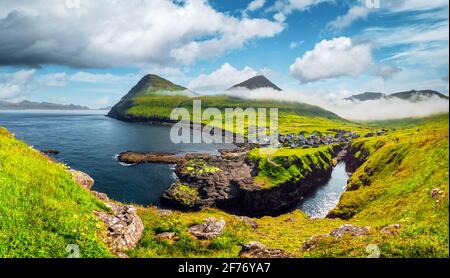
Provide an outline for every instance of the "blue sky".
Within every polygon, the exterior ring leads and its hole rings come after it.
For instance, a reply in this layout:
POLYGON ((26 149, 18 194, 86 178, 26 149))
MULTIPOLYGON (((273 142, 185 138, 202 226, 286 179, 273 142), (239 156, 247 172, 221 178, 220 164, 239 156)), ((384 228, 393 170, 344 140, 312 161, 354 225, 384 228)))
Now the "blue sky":
POLYGON ((146 73, 155 73, 198 92, 208 94, 221 91, 256 74, 263 74, 284 89, 310 94, 319 97, 342 97, 366 91, 393 92, 414 89, 433 89, 448 94, 448 1, 440 0, 421 1, 417 0, 380 0, 380 7, 372 7, 367 3, 378 1, 338 0, 209 0, 169 1, 163 0, 97 1, 75 0, 8 1, 0 0, 0 100, 18 101, 24 99, 88 105, 92 107, 110 106, 116 102, 146 73))

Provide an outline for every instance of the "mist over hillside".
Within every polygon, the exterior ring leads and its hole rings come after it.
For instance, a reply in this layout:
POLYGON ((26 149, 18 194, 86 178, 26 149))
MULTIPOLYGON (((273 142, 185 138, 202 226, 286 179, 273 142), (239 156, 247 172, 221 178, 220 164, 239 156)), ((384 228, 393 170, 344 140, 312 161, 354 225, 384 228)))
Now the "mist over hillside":
POLYGON ((281 93, 278 91, 267 88, 251 90, 240 88, 241 89, 226 92, 227 95, 250 99, 267 99, 282 101, 289 101, 309 104, 319 106, 349 120, 358 120, 362 121, 379 120, 397 119, 415 117, 423 117, 436 114, 449 112, 449 100, 434 96, 422 98, 420 102, 397 98, 382 98, 374 100, 367 100, 363 101, 344 99, 333 97, 329 94, 310 93, 306 92, 291 90, 286 90, 281 93))

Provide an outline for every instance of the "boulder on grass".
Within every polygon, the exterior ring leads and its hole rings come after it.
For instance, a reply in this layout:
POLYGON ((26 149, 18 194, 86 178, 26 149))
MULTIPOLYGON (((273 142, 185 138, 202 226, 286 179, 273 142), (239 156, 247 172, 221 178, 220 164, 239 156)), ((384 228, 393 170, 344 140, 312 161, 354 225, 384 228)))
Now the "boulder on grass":
POLYGON ((136 213, 136 209, 132 206, 126 206, 109 203, 107 205, 112 209, 113 214, 101 212, 96 212, 97 217, 105 223, 107 227, 107 240, 112 249, 116 251, 125 251, 134 248, 138 243, 143 234, 144 228, 142 221, 136 213))
POLYGON ((270 248, 266 246, 259 242, 250 242, 246 244, 245 244, 240 252, 239 256, 242 258, 290 258, 294 257, 294 256, 281 249, 270 248))
POLYGON ((202 224, 192 226, 188 230, 190 233, 199 239, 211 239, 216 237, 220 235, 223 231, 225 227, 226 222, 223 220, 216 220, 215 218, 211 217, 206 219, 205 220, 202 224))
POLYGON ((91 189, 94 184, 94 179, 90 177, 90 176, 83 172, 71 169, 70 168, 69 172, 72 176, 76 183, 77 183, 81 186, 89 190, 91 190, 91 189))

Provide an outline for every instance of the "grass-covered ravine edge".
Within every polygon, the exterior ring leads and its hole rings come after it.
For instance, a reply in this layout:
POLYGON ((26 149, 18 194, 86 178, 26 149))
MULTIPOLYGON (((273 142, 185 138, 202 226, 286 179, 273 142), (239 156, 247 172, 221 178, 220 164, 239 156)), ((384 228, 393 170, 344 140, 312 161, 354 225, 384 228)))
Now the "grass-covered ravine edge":
MULTIPOLYGON (((325 219, 311 219, 298 210, 275 217, 254 218, 252 224, 240 217, 212 208, 194 212, 174 211, 170 214, 162 213, 159 208, 138 206, 138 213, 144 223, 145 230, 138 246, 126 253, 131 257, 237 257, 244 244, 251 241, 258 241, 269 247, 282 249, 298 257, 367 257, 367 246, 375 245, 379 248, 381 257, 448 257, 449 240, 448 219, 448 114, 411 122, 409 121, 376 123, 376 127, 381 126, 395 127, 396 131, 380 137, 364 138, 353 141, 349 148, 349 155, 354 156, 356 168, 338 205, 325 219), (193 225, 201 223, 207 217, 226 220, 225 232, 212 240, 198 240, 186 230, 193 225), (362 236, 345 235, 341 238, 325 235, 344 224, 350 224, 360 227, 370 227, 369 232, 362 236), (177 240, 161 239, 155 236, 163 232, 176 232, 177 240), (312 237, 314 241, 313 248, 302 248, 312 237), (394 231, 385 230, 391 225, 396 227, 394 231)), ((67 244, 79 244, 82 257, 106 257, 113 256, 101 239, 103 227, 93 214, 94 210, 105 210, 102 204, 87 191, 75 184, 63 165, 51 163, 42 155, 25 144, 14 139, 3 128, 0 132, 0 205, 1 210, 0 257, 65 257, 67 244)))

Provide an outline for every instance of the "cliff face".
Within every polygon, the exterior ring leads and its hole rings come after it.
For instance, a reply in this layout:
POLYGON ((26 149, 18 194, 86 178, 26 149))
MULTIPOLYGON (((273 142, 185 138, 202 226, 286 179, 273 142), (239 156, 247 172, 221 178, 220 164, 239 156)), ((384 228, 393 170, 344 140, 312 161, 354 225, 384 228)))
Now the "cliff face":
MULTIPOLYGON (((302 170, 282 183, 270 186, 262 186, 256 183, 254 178, 258 173, 261 161, 247 160, 247 151, 222 151, 222 156, 200 155, 190 155, 177 165, 176 172, 178 179, 162 196, 162 202, 168 205, 187 210, 195 210, 205 207, 214 207, 237 214, 252 216, 279 215, 295 208, 301 198, 316 187, 323 184, 330 178, 334 164, 333 159, 340 148, 336 147, 323 150, 319 150, 314 155, 317 159, 309 158, 305 160, 298 159, 293 162, 295 166, 302 170)), ((274 164, 273 167, 283 167, 274 164)), ((289 168, 294 167, 289 164, 289 168)))
POLYGON ((223 208, 239 213, 254 216, 260 216, 267 215, 276 216, 294 209, 298 204, 303 196, 304 196, 315 188, 326 183, 331 176, 333 168, 332 160, 328 166, 329 167, 320 167, 312 166, 312 171, 301 179, 297 180, 291 180, 272 188, 257 190, 248 190, 244 189, 240 190, 240 194, 235 203, 240 205, 239 210, 234 210, 235 206, 227 207, 223 208))

